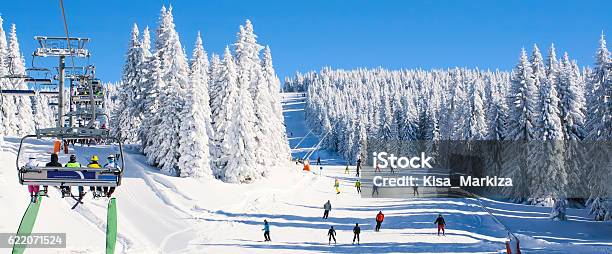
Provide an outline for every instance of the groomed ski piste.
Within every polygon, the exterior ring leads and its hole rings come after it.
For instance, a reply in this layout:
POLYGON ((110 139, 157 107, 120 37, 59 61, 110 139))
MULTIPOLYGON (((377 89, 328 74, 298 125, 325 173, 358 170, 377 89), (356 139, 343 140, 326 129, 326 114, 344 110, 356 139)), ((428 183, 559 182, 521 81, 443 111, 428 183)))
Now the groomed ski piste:
MULTIPOLYGON (((344 161, 333 153, 316 149, 320 138, 305 127, 304 118, 305 99, 301 93, 283 94, 284 115, 294 158, 310 153, 321 157, 323 168, 322 176, 316 166, 311 172, 303 172, 301 166, 290 163, 285 166, 272 169, 269 177, 252 184, 234 185, 211 179, 178 178, 165 175, 146 164, 145 158, 132 148, 125 153, 127 169, 121 186, 115 191, 118 219, 117 253, 505 253, 505 244, 509 228, 520 240, 522 253, 612 253, 612 222, 593 222, 585 209, 568 209, 568 222, 555 222, 548 219, 549 208, 515 204, 492 200, 481 200, 492 214, 483 208, 477 200, 468 198, 391 199, 381 198, 362 198, 353 187, 356 179, 354 169, 348 174, 344 174, 344 161), (443 214, 447 224, 446 236, 437 236, 434 221, 438 214, 443 214), (362 228, 361 245, 352 245, 352 227, 358 222, 362 228), (379 210, 386 214, 381 232, 373 232, 374 218, 379 210), (272 242, 263 242, 263 219, 270 221, 272 242), (327 231, 332 224, 336 229, 338 244, 328 245, 327 231), (327 200, 331 201, 332 209, 328 220, 322 220, 323 205, 327 200), (339 179, 341 193, 337 195, 333 187, 334 179, 339 179)), ((43 197, 33 233, 67 233, 66 249, 27 249, 25 253, 105 253, 107 198, 92 199, 89 193, 82 204, 71 210, 75 201, 70 198, 61 199, 59 191, 51 188, 49 198, 43 197)), ((0 154, 0 232, 16 232, 30 198, 26 187, 18 183, 15 161, 19 138, 5 137, 4 151, 0 154)), ((51 141, 30 142, 27 153, 48 155, 52 147, 51 141)), ((77 146, 75 151, 81 163, 104 148, 90 148, 77 146)), ((68 155, 60 155, 60 162, 65 163, 68 155)))

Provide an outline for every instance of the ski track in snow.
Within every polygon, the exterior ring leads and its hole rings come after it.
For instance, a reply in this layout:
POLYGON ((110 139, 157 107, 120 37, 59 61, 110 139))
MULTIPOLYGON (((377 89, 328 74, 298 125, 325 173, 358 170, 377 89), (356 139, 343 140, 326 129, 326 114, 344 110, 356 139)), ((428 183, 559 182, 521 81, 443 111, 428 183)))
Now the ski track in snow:
MULTIPOLYGON (((166 191, 161 189, 158 185, 156 181, 144 170, 140 170, 139 174, 153 193, 168 206, 185 215, 191 217, 191 214, 178 205, 169 198, 165 193, 166 191)), ((146 168, 151 167, 147 165, 143 165, 142 161, 132 159, 131 154, 126 154, 126 161, 133 165, 138 164, 146 168)), ((167 187, 162 184, 162 186, 167 187)))
POLYGON ((149 172, 145 172, 146 174, 150 176, 152 180, 160 184, 169 189, 174 193, 178 194, 179 195, 184 199, 189 201, 193 201, 193 199, 187 195, 173 184, 174 183, 169 182, 158 176, 149 172))
MULTIPOLYGON (((128 153, 125 153, 126 161, 133 165, 135 164, 139 164, 143 166, 142 168, 138 167, 140 172, 138 172, 146 184, 155 195, 169 207, 183 214, 190 220, 195 220, 196 217, 186 210, 171 200, 171 199, 162 188, 166 188, 188 200, 192 200, 181 192, 172 184, 154 175, 154 173, 146 171, 150 166, 142 164, 142 161, 133 159, 132 156, 140 156, 136 155, 128 153)), ((165 254, 166 246, 170 243, 174 243, 172 239, 181 234, 186 232, 193 231, 194 226, 180 229, 165 236, 162 240, 160 246, 160 251, 165 254)), ((186 243, 180 244, 185 246, 188 244, 186 243)))
MULTIPOLYGON (((102 233, 106 234, 106 220, 102 219, 97 216, 89 209, 85 207, 81 204, 74 209, 78 212, 81 216, 87 220, 100 230, 102 233)), ((117 237, 118 242, 122 245, 122 253, 128 253, 128 251, 133 245, 132 241, 126 236, 120 232, 118 232, 117 237)), ((66 209, 70 209, 72 205, 67 201, 66 209)))

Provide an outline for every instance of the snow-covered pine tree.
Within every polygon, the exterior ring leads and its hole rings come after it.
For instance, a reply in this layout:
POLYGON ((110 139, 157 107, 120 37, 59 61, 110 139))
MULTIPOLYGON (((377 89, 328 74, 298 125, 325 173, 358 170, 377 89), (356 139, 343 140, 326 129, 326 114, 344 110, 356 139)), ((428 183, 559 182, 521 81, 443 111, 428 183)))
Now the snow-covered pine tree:
MULTIPOLYGON (((50 97, 46 96, 43 96, 42 101, 42 106, 44 114, 45 120, 44 126, 52 127, 56 126, 56 115, 57 113, 55 108, 50 105, 50 97)), ((106 112, 107 115, 110 116, 110 112, 106 112)))
POLYGON ((225 134, 226 118, 226 114, 227 110, 226 106, 227 100, 227 72, 225 67, 226 65, 222 62, 217 54, 212 54, 209 70, 209 88, 211 117, 211 125, 213 132, 213 136, 210 137, 210 150, 213 175, 217 178, 222 178, 222 170, 225 164, 225 161, 220 161, 221 155, 220 147, 225 134))
MULTIPOLYGON (((507 159, 504 155, 504 152, 507 148, 505 140, 506 139, 507 127, 508 107, 507 107, 505 95, 499 87, 492 89, 491 97, 492 103, 491 107, 492 112, 491 123, 488 139, 492 140, 490 150, 491 148, 491 157, 485 159, 487 163, 489 171, 491 175, 503 175, 504 164, 507 159)), ((501 85, 497 79, 491 84, 497 87, 501 85)))
POLYGON ((593 71, 589 80, 590 86, 593 90, 590 96, 589 101, 588 131, 587 138, 589 141, 593 141, 589 154, 590 160, 589 166, 591 181, 590 213, 599 221, 606 220, 612 220, 612 202, 608 199, 612 193, 612 188, 608 180, 612 177, 609 168, 611 161, 609 143, 612 138, 612 100, 609 98, 612 93, 612 62, 610 54, 607 48, 604 34, 602 32, 595 58, 596 60, 593 71))
POLYGON ((579 147, 585 147, 579 141, 583 140, 585 135, 584 130, 586 108, 585 89, 578 69, 574 67, 574 63, 570 62, 567 51, 563 57, 559 66, 557 82, 559 90, 560 107, 561 115, 561 129, 565 139, 565 151, 566 155, 564 157, 566 170, 568 174, 568 190, 572 193, 568 193, 569 197, 579 197, 586 193, 588 188, 582 180, 589 178, 584 166, 584 158, 589 155, 579 147))
POLYGON ((287 138, 287 131, 285 127, 285 118, 283 115, 283 107, 281 103, 280 85, 280 81, 276 75, 276 72, 272 63, 272 53, 269 46, 265 46, 262 61, 262 70, 264 79, 268 85, 272 110, 272 114, 274 118, 270 125, 272 132, 272 136, 274 147, 272 151, 274 151, 276 156, 272 156, 272 165, 281 165, 291 158, 291 150, 289 147, 289 142, 287 138))
POLYGON ((138 95, 141 88, 142 68, 143 55, 141 45, 139 39, 139 31, 137 25, 134 23, 132 30, 125 63, 123 69, 118 104, 115 108, 114 117, 115 121, 113 130, 114 134, 120 138, 124 143, 136 143, 139 138, 138 133, 142 119, 142 114, 135 106, 140 103, 138 95))
POLYGON ((270 102, 269 86, 265 81, 263 75, 259 56, 259 52, 262 48, 257 42, 251 21, 247 20, 245 25, 240 27, 235 44, 235 53, 234 57, 236 62, 239 87, 247 87, 249 90, 253 99, 252 109, 246 109, 248 112, 252 110, 255 114, 253 135, 257 143, 253 148, 255 153, 255 157, 256 163, 266 166, 270 166, 274 156, 272 149, 274 146, 270 125, 274 118, 271 100, 270 102))
POLYGON ((545 72, 542 61, 541 60, 542 58, 536 45, 534 48, 534 54, 532 62, 534 73, 534 80, 540 89, 540 97, 542 101, 540 103, 541 109, 540 107, 541 122, 539 139, 546 141, 551 140, 562 140, 564 137, 561 127, 561 121, 560 117, 561 113, 559 109, 560 102, 557 90, 557 83, 555 78, 550 80, 546 79, 545 72))
POLYGON ((552 220, 559 221, 563 221, 567 220, 566 212, 567 206, 567 200, 562 198, 554 198, 553 200, 553 204, 550 215, 549 216, 552 220))
POLYGON ((180 156, 178 164, 181 176, 186 177, 212 177, 209 148, 209 137, 213 135, 211 128, 208 88, 208 61, 206 53, 203 47, 202 40, 198 31, 195 47, 193 51, 191 64, 190 81, 188 85, 182 114, 182 121, 180 127, 179 152, 180 156))
POLYGON ((33 113, 34 113, 35 128, 38 129, 52 127, 49 122, 48 119, 48 114, 49 114, 48 110, 50 110, 48 107, 48 101, 45 96, 40 94, 40 90, 35 92, 34 101, 34 109, 33 113), (45 104, 47 104, 47 107, 45 107, 45 104))
POLYGON ((389 91, 383 87, 382 91, 381 91, 379 115, 380 119, 379 121, 381 125, 378 129, 378 133, 376 133, 375 139, 379 146, 374 148, 379 150, 377 151, 382 151, 391 152, 391 145, 398 140, 397 135, 397 127, 393 118, 393 112, 391 106, 391 102, 389 96, 389 91))
POLYGON ((450 122, 446 122, 445 128, 448 128, 449 132, 448 133, 450 139, 457 140, 464 140, 463 134, 463 130, 465 130, 465 122, 467 118, 467 94, 466 83, 464 82, 464 78, 460 70, 456 68, 453 73, 453 83, 452 87, 454 88, 452 95, 452 100, 449 115, 450 122))
MULTIPOLYGON (((209 75, 209 82, 208 87, 210 102, 210 106, 212 114, 212 119, 214 124, 214 117, 218 109, 221 105, 214 102, 219 99, 218 96, 220 88, 216 86, 219 85, 218 80, 219 80, 222 67, 222 64, 218 54, 213 53, 211 57, 208 75, 209 75)), ((214 131, 214 126, 213 129, 214 131)))
POLYGON ((145 104, 144 106, 145 97, 148 92, 144 86, 148 81, 149 78, 148 73, 151 72, 148 68, 152 66, 149 63, 152 57, 152 53, 150 51, 151 45, 149 29, 147 25, 142 34, 142 38, 140 42, 139 54, 140 58, 136 67, 138 71, 138 76, 135 80, 134 86, 135 86, 133 90, 134 92, 131 105, 133 117, 136 117, 139 122, 142 122, 143 116, 144 118, 145 104))
MULTIPOLYGON (((28 96, 16 96, 14 99, 17 109, 16 122, 18 130, 16 134, 21 135, 26 135, 34 133, 34 123, 32 107, 32 99, 28 96)), ((26 75, 25 61, 21 54, 16 29, 16 25, 12 23, 10 33, 9 33, 7 66, 10 74, 15 75, 26 75)), ((24 79, 16 78, 18 79, 10 79, 13 89, 25 90, 29 89, 24 79)))
POLYGON ((141 46, 143 54, 145 58, 148 58, 152 56, 151 48, 150 31, 148 26, 146 26, 142 34, 142 39, 141 46))
POLYGON ((537 128, 535 124, 537 120, 537 98, 538 93, 533 76, 531 64, 528 61, 526 52, 522 48, 519 62, 512 73, 511 84, 508 105, 509 103, 508 131, 507 136, 509 140, 522 141, 530 141, 536 138, 537 128))
POLYGON ((162 117, 160 122, 159 131, 152 142, 159 144, 160 153, 158 159, 158 165, 163 172, 170 173, 179 176, 181 171, 178 167, 178 162, 180 155, 178 151, 180 134, 181 116, 176 112, 181 112, 183 107, 185 95, 185 90, 188 85, 188 71, 189 69, 185 54, 181 45, 178 34, 175 29, 171 6, 168 10, 162 7, 159 26, 157 30, 155 43, 156 47, 156 52, 160 60, 160 67, 165 85, 160 97, 160 108, 159 113, 162 117))
MULTIPOLYGON (((391 109, 393 113, 391 121, 393 122, 394 129, 395 135, 395 140, 392 146, 392 151, 396 154, 402 154, 401 152, 403 145, 402 143, 403 137, 401 133, 405 119, 404 110, 402 107, 402 103, 401 98, 402 94, 401 89, 401 82, 396 75, 392 76, 391 81, 392 87, 390 88, 392 92, 391 95, 391 109)), ((353 106, 349 106, 350 110, 355 114, 351 119, 358 119, 358 116, 356 114, 357 109, 353 106)), ((355 129, 354 132, 358 132, 355 129)))
POLYGON ((417 140, 418 117, 418 113, 416 103, 416 98, 413 93, 405 93, 401 100, 402 109, 404 109, 403 114, 402 126, 399 132, 400 140, 405 141, 403 142, 417 140))
POLYGON ((542 139, 543 133, 543 119, 541 115, 544 101, 546 100, 546 96, 543 92, 545 86, 548 81, 547 79, 546 70, 541 52, 540 51, 536 44, 534 44, 533 49, 532 56, 530 60, 532 69, 532 72, 535 90, 534 98, 536 102, 536 110, 534 113, 536 117, 536 121, 534 123, 535 131, 535 139, 542 139))
MULTIPOLYGON (((16 115, 17 111, 13 96, 5 95, 3 93, 0 108, 1 112, 2 126, 0 126, 1 134, 6 135, 15 135, 18 131, 16 115)), ((9 74, 7 62, 8 60, 8 43, 6 39, 6 34, 3 28, 3 20, 0 15, 0 76, 5 76, 9 74)), ((7 79, 0 78, 1 89, 13 89, 12 83, 7 79)))
MULTIPOLYGON (((492 100, 493 114, 492 125, 490 129, 489 135, 489 139, 499 141, 505 140, 506 135, 507 131, 507 125, 508 109, 506 99, 504 98, 505 94, 504 94, 498 90, 493 90, 492 95, 492 100)), ((499 85, 497 81, 492 84, 499 85)))
POLYGON ((158 144, 159 154, 157 164, 163 172, 177 176, 181 176, 180 168, 178 167, 181 154, 179 153, 180 145, 179 140, 180 140, 181 113, 184 106, 185 95, 183 89, 171 83, 167 82, 160 94, 160 104, 159 113, 161 116, 161 120, 159 124, 157 135, 153 138, 153 142, 158 144))
POLYGON ((608 97, 610 93, 612 80, 610 72, 611 57, 606 45, 606 41, 603 33, 602 33, 596 55, 596 60, 592 75, 590 79, 591 86, 593 90, 589 107, 589 111, 591 114, 589 118, 589 129, 588 138, 592 140, 608 140, 612 139, 612 115, 610 107, 611 100, 608 97))
MULTIPOLYGON (((546 74, 549 80, 556 78, 558 74, 560 66, 556 55, 556 50, 553 43, 548 50, 548 54, 545 67, 546 69, 546 74)), ((553 82, 555 82, 554 79, 553 82)))
POLYGON ((529 165, 525 159, 530 153, 525 147, 529 141, 535 140, 538 132, 535 125, 537 122, 537 101, 538 97, 532 70, 532 65, 529 61, 524 47, 521 51, 519 62, 513 71, 511 79, 511 85, 508 97, 509 111, 506 139, 515 142, 508 150, 511 158, 506 163, 504 174, 514 180, 512 188, 506 189, 507 193, 512 200, 517 201, 522 201, 528 195, 528 178, 527 173, 529 165))
POLYGON ((157 165, 160 152, 159 143, 156 143, 156 136, 161 132, 160 127, 161 120, 163 116, 159 113, 160 107, 160 97, 163 90, 166 85, 163 79, 163 74, 161 68, 161 64, 158 55, 154 54, 148 61, 147 72, 148 79, 143 85, 145 93, 143 105, 144 105, 143 118, 140 128, 139 133, 142 149, 147 157, 147 162, 152 165, 157 165))
MULTIPOLYGON (((531 181, 530 186, 531 204, 538 204, 553 205, 553 201, 560 202, 564 202, 567 194, 567 174, 564 163, 564 157, 565 149, 563 140, 564 136, 562 131, 561 114, 559 107, 560 103, 557 91, 556 82, 547 82, 541 83, 540 96, 542 100, 540 103, 541 107, 540 111, 541 121, 540 139, 544 142, 535 144, 536 149, 530 154, 531 161, 536 163, 530 163, 528 178, 531 181)), ((560 209, 564 206, 556 205, 552 207, 560 209)), ((555 213, 564 212, 560 210, 555 213)), ((539 76, 535 75, 536 79, 539 76)))
POLYGON ((462 136, 467 140, 484 140, 488 136, 485 116, 484 99, 484 89, 483 84, 481 78, 476 77, 471 83, 469 94, 469 101, 468 116, 466 124, 466 132, 468 132, 462 136))
POLYGON ((105 106, 103 110, 105 115, 110 116, 110 119, 104 119, 106 120, 100 123, 105 126, 107 128, 113 128, 113 126, 111 126, 113 117, 112 111, 113 113, 115 106, 115 100, 117 93, 116 89, 116 85, 110 82, 107 82, 102 84, 104 91, 105 91, 103 95, 104 103, 105 106))
POLYGON ((272 151, 274 154, 271 158, 272 165, 281 165, 287 162, 291 157, 291 152, 288 141, 282 108, 280 89, 280 81, 277 76, 273 67, 272 56, 269 46, 266 46, 263 53, 262 66, 262 70, 264 79, 268 85, 272 114, 272 118, 268 124, 271 130, 271 136, 273 147, 272 151))
POLYGON ((222 124, 218 130, 220 135, 223 135, 221 149, 221 154, 220 163, 224 164, 223 171, 223 177, 224 181, 232 183, 238 183, 249 182, 262 176, 262 168, 258 166, 255 157, 255 147, 257 144, 254 133, 255 133, 254 127, 255 115, 247 82, 238 82, 239 78, 228 48, 226 48, 224 55, 224 66, 227 93, 227 113, 223 114, 226 122, 222 124))

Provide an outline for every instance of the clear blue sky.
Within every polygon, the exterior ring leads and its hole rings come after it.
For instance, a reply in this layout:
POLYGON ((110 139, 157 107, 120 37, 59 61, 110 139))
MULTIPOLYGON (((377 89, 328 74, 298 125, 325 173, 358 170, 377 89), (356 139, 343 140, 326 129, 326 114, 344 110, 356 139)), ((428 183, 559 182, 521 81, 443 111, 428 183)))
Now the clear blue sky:
MULTIPOLYGON (((91 62, 97 64, 98 76, 105 80, 113 81, 119 79, 131 28, 135 21, 142 29, 146 24, 154 31, 161 4, 173 4, 175 22, 183 44, 190 56, 197 30, 203 33, 206 51, 220 53, 226 44, 233 43, 238 27, 247 18, 252 20, 261 44, 270 44, 279 77, 290 76, 297 71, 319 70, 323 66, 348 69, 357 67, 416 68, 428 69, 460 66, 510 70, 516 62, 521 46, 530 49, 535 42, 542 48, 547 48, 554 41, 560 57, 565 50, 582 65, 591 65, 601 30, 612 36, 612 1, 413 1, 405 0, 391 1, 325 0, 289 1, 211 1, 134 1, 118 0, 88 1, 64 0, 72 36, 90 37, 93 41, 90 47, 93 53, 91 62)), ((29 65, 31 53, 36 45, 32 37, 36 35, 64 35, 58 0, 20 1, 3 1, 0 11, 5 21, 5 31, 11 23, 16 23, 21 46, 29 65)))

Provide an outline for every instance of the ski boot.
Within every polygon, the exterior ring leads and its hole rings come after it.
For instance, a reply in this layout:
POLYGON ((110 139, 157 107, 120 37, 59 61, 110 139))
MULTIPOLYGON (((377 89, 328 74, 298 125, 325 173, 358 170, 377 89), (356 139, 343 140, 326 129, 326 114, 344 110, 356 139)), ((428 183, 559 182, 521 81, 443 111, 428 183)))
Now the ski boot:
POLYGON ((67 197, 71 197, 72 195, 71 191, 70 191, 69 187, 60 187, 61 189, 61 197, 63 198, 67 197))
POLYGON ((39 195, 47 197, 49 197, 48 194, 48 186, 43 186, 43 189, 39 195))

